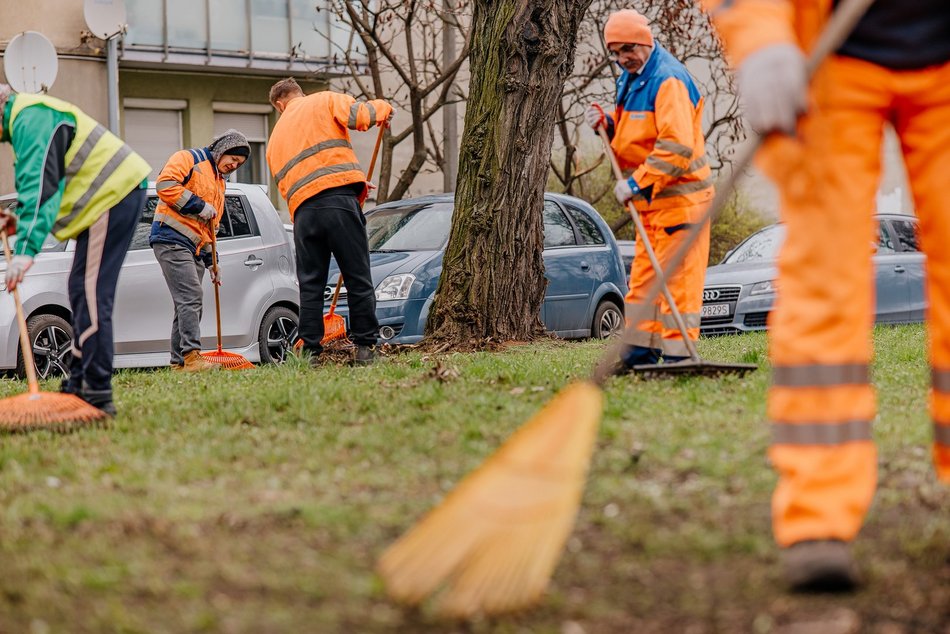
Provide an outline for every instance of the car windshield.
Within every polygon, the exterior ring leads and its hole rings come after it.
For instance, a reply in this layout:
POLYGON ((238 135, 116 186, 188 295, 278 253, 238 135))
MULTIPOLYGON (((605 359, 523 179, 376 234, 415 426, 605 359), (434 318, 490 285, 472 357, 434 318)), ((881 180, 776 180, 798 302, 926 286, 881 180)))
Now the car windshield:
POLYGON ((724 258, 721 264, 731 264, 772 260, 776 259, 785 234, 784 226, 774 225, 761 230, 749 237, 724 258))
POLYGON ((453 204, 449 202, 431 202, 392 208, 377 209, 368 214, 366 220, 366 228, 371 251, 413 251, 441 249, 447 241, 450 230, 453 204))

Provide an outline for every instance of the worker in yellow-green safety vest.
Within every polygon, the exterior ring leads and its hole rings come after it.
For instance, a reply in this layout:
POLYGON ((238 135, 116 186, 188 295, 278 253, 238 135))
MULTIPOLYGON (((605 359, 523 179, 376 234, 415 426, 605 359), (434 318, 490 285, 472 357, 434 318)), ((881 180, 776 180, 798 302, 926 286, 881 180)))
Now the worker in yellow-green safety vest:
POLYGON ((4 283, 8 292, 18 287, 50 232, 59 240, 75 239, 76 247, 68 282, 73 335, 69 376, 64 380, 60 391, 75 394, 112 416, 116 413, 112 396, 113 345, 112 312, 119 272, 144 207, 149 165, 126 144, 72 104, 46 95, 18 94, 0 82, 0 141, 12 144, 17 202, 15 209, 0 211, 0 229, 16 235, 12 261, 8 264, 4 283))

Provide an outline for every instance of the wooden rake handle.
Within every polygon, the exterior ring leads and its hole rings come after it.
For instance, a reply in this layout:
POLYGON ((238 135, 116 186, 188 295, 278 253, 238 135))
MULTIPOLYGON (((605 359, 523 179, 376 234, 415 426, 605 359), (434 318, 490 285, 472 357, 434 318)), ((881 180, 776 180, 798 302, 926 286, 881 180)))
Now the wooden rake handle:
MULTIPOLYGON (((19 293, 19 289, 15 288, 12 292, 14 298, 21 348, 30 394, 39 394, 39 388, 32 348, 25 317, 19 293)), ((12 256, 6 231, 0 231, 0 236, 2 240, 5 258, 8 266, 12 264, 12 256)))
MULTIPOLYGON (((213 282, 212 284, 214 291, 215 302, 216 322, 217 352, 222 352, 222 333, 220 303, 220 295, 219 284, 213 282)), ((213 218, 208 222, 211 229, 212 262, 213 261, 212 267, 215 272, 215 276, 220 280, 220 272, 216 247, 216 236, 217 230, 214 224, 213 218)), ((223 214, 226 209, 222 209, 223 214)))
MULTIPOLYGON (((760 134, 754 134, 740 151, 731 171, 726 180, 717 190, 715 197, 703 216, 688 229, 689 233, 669 260, 665 273, 657 270, 657 278, 648 290, 644 303, 651 304, 667 284, 666 276, 678 270, 692 246, 707 223, 711 223, 719 214, 766 137, 760 134)), ((825 58, 840 47, 874 0, 843 0, 834 12, 811 52, 806 67, 809 80, 813 78, 825 58)), ((614 374, 614 365, 623 346, 623 338, 619 337, 609 345, 592 372, 591 380, 600 386, 614 374)))

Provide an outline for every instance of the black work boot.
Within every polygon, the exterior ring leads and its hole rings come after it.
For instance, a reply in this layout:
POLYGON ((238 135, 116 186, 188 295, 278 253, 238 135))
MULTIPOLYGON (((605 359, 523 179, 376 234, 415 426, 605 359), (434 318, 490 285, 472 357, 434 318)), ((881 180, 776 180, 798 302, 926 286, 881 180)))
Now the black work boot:
POLYGON ((109 416, 114 417, 118 414, 113 402, 111 389, 103 390, 92 390, 85 387, 78 395, 85 401, 91 405, 99 409, 109 416))
POLYGON ((853 561, 847 544, 839 540, 810 540, 796 543, 782 551, 782 558, 785 571, 785 577, 790 589, 795 592, 816 593, 836 593, 849 592, 855 589, 859 582, 853 561))
POLYGON ((353 363, 358 366, 366 366, 372 364, 375 360, 375 350, 373 346, 358 345, 356 351, 353 363))
POLYGON ((61 382, 59 392, 64 394, 79 395, 80 391, 80 387, 73 383, 67 378, 61 382))

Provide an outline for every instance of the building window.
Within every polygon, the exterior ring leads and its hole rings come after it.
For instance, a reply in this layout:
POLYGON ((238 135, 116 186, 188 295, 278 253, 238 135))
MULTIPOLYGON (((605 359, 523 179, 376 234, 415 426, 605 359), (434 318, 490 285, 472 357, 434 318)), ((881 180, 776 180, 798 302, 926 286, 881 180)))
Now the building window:
MULTIPOLYGON (((349 40, 350 28, 327 8, 329 1, 299 0, 127 0, 128 33, 123 43, 122 60, 127 61, 168 62, 201 65, 207 67, 245 67, 295 71, 314 71, 314 64, 331 73, 338 72, 335 59, 349 40)), ((357 54, 364 61, 365 53, 359 48, 357 54)))
POLYGON ((232 128, 240 131, 247 137, 251 150, 250 155, 243 165, 230 176, 229 181, 266 185, 269 181, 270 175, 266 164, 265 151, 267 139, 269 106, 258 106, 251 104, 234 104, 214 103, 214 135, 216 136, 232 128))
POLYGON ((182 131, 182 112, 187 106, 186 100, 167 100, 133 99, 124 99, 124 140, 134 150, 145 159, 152 169, 149 176, 149 180, 155 180, 171 155, 183 148, 182 131))

